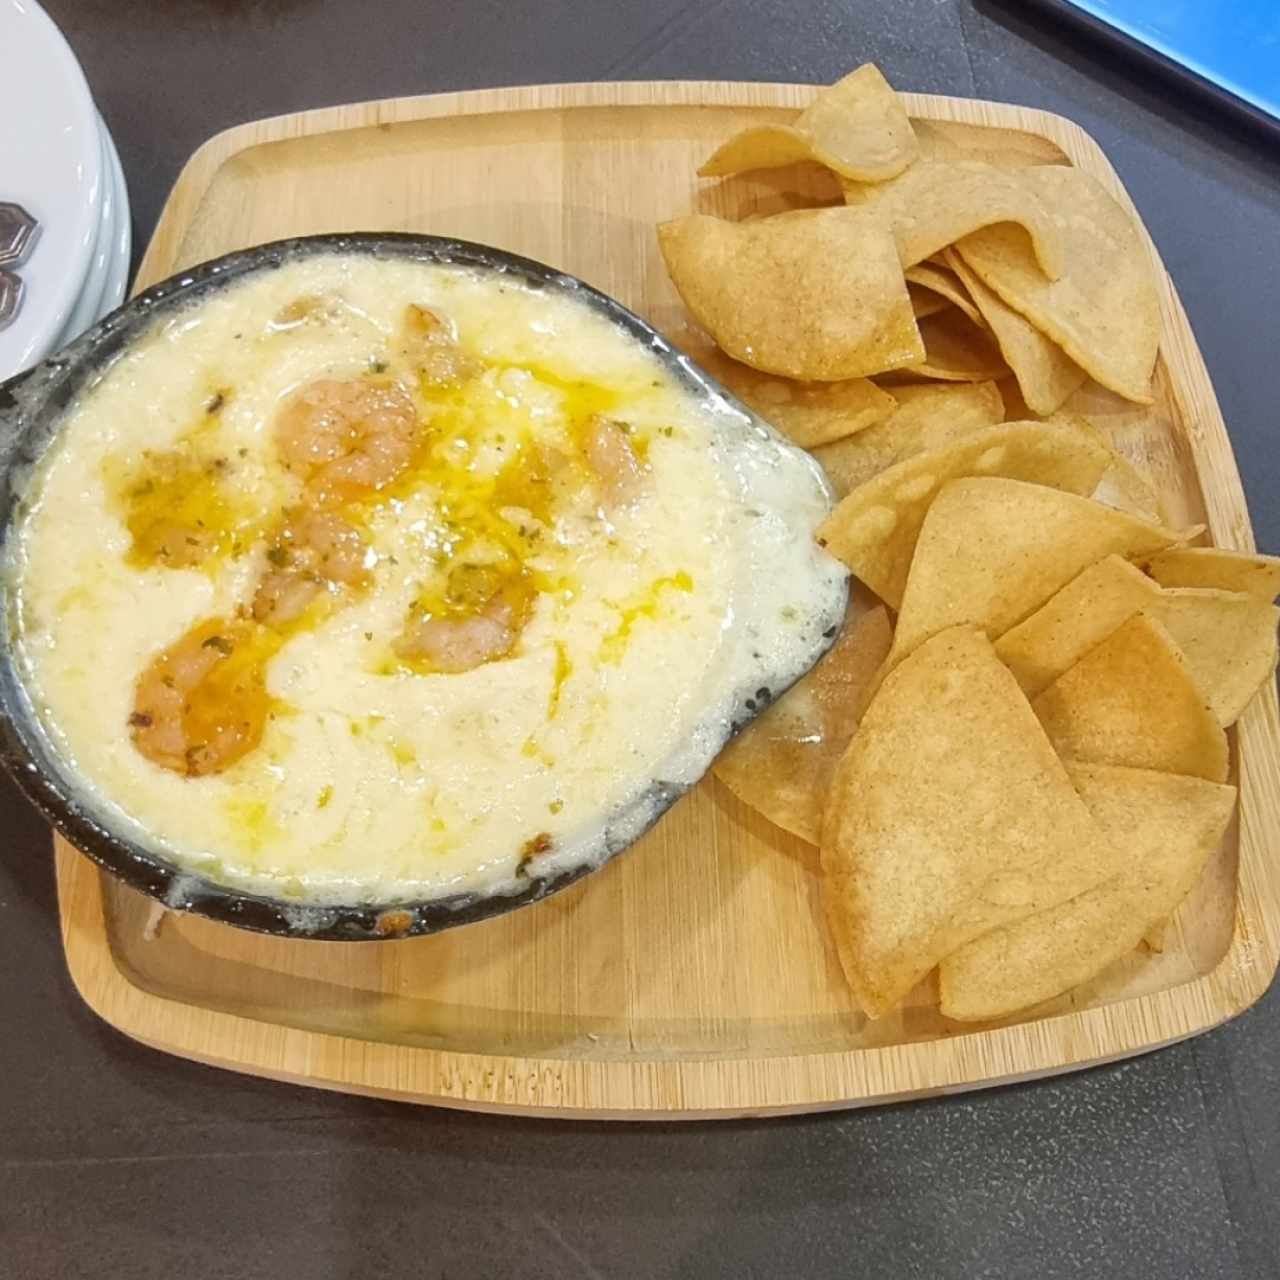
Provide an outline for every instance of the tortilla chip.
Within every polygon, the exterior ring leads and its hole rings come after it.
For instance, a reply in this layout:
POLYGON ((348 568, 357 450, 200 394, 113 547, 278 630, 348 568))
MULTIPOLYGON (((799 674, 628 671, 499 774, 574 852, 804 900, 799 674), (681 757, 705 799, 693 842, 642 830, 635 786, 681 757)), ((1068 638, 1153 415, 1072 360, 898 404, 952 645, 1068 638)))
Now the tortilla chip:
POLYGON ((793 213, 752 223, 733 223, 703 215, 691 215, 659 226, 659 243, 673 282, 696 319, 729 355, 759 370, 803 380, 836 381, 899 367, 924 359, 924 350, 891 237, 873 216, 842 208, 793 213))
POLYGON ((1132 617, 1037 696, 1032 706, 1063 757, 1088 762, 1120 765, 1188 775, 1224 783, 1229 764, 1227 740, 1187 662, 1166 627, 1143 612, 1132 617))
POLYGON ((824 383, 797 382, 762 373, 713 350, 690 354, 742 402, 801 447, 810 448, 860 432, 888 418, 897 408, 894 397, 869 380, 860 378, 824 383))
POLYGON ((1117 451, 1113 451, 1113 462, 1104 474, 1093 496, 1105 504, 1159 523, 1165 521, 1167 517, 1164 505, 1154 484, 1131 462, 1117 451))
POLYGON ((957 278, 970 295, 992 333, 1005 362, 1013 372, 1026 403, 1033 413, 1043 417, 1056 411, 1086 379, 1087 374, 1054 343, 986 286, 954 250, 947 250, 947 259, 957 278))
POLYGON ((819 841, 822 814, 831 778, 854 733, 876 673, 888 651, 893 634, 886 609, 879 605, 848 622, 834 645, 817 666, 741 732, 718 757, 712 770, 738 797, 776 825, 816 845, 819 841))
POLYGON ((813 450, 839 498, 893 464, 923 451, 941 448, 963 436, 1001 422, 1004 415, 1000 393, 994 381, 948 385, 914 384, 895 386, 892 393, 897 406, 887 419, 857 434, 813 450))
POLYGON ((1132 556, 1172 544, 1180 535, 1072 493, 1012 479, 990 477, 955 480, 943 487, 923 521, 901 603, 892 660, 898 661, 927 638, 957 623, 973 623, 994 639, 1020 623, 1092 563, 1112 553, 1132 556))
POLYGON ((1009 668, 1027 696, 1032 699, 1126 621, 1154 601, 1160 592, 1156 584, 1122 557, 1114 553, 1089 566, 1061 588, 1035 612, 994 641, 996 652, 1009 668))
MULTIPOLYGON (((1062 409, 1050 415, 1047 420, 1075 428, 1106 444, 1112 453, 1112 461, 1092 495, 1098 501, 1115 508, 1160 523, 1167 519, 1163 504, 1153 484, 1140 469, 1115 448, 1112 432, 1087 415, 1062 409)), ((1102 395, 1114 395, 1099 388, 1102 395)), ((1096 388, 1097 383, 1088 386, 1096 388)))
POLYGON ((1044 276, 1056 281, 1066 268, 1064 230, 1052 210, 1023 176, 1039 170, 1025 170, 1015 175, 976 161, 953 162, 921 159, 892 181, 874 184, 844 183, 846 204, 865 210, 873 210, 891 225, 904 269, 914 266, 972 233, 996 224, 1032 254, 1044 276))
POLYGON ((965 436, 944 447, 912 456, 888 468, 844 497, 817 530, 818 539, 882 600, 895 609, 900 606, 919 532, 931 503, 944 484, 961 476, 1004 476, 1077 494, 1091 491, 1108 464, 1109 450, 1075 431, 1048 423, 1003 423, 965 436))
POLYGON ((1243 593, 1267 602, 1274 601, 1280 594, 1280 557, 1220 548, 1201 548, 1179 547, 1146 558, 1140 562, 1143 569, 1164 587, 1203 587, 1243 593))
POLYGON ((917 141, 900 100, 877 67, 868 62, 822 92, 790 125, 765 125, 743 130, 720 147, 698 171, 700 176, 724 176, 752 169, 779 167, 800 160, 815 160, 846 178, 872 182, 892 178, 908 166, 918 153, 917 141))
POLYGON ((887 180, 902 172, 918 156, 918 144, 901 100, 874 64, 866 63, 823 92, 802 113, 797 124, 811 137, 813 157, 844 178, 867 181, 887 180))
POLYGON ((1258 690, 1274 675, 1277 658, 1277 626, 1280 621, 1280 610, 1266 602, 1244 594, 1204 588, 1159 589, 1143 611, 1163 624, 1178 646, 1220 726, 1233 725, 1258 690))
POLYGON ((931 261, 925 261, 907 269, 904 273, 909 285, 913 284, 924 288, 955 305, 975 324, 980 326, 985 323, 981 314, 958 277, 956 273, 931 261))
POLYGON ((1008 224, 986 227, 957 241, 956 249, 978 277, 1006 303, 1065 351, 1066 355, 1102 385, 1137 403, 1152 403, 1150 383, 1158 348, 1160 316, 1156 277, 1148 249, 1130 217, 1093 177, 1077 169, 1053 166, 1023 170, 1016 176, 1052 214, 1062 255, 1062 274, 1046 280, 1042 255, 1032 253, 1021 230, 1008 224))
POLYGON ((974 382, 995 380, 1007 376, 1009 371, 988 329, 976 325, 959 309, 950 307, 943 311, 919 320, 918 325, 925 349, 924 359, 892 374, 893 381, 924 378, 942 381, 974 382))
POLYGON ((719 147, 697 171, 700 177, 722 177, 753 170, 778 168, 797 163, 813 160, 810 138, 795 124, 770 124, 747 127, 734 135, 719 147))
POLYGON ((1159 954, 1165 951, 1172 926, 1172 917, 1167 917, 1149 926, 1143 935, 1142 941, 1149 951, 1159 954))
POLYGON ((1001 169, 1014 170, 1036 165, 1063 164, 1068 162, 1062 150, 1049 139, 1037 134, 947 120, 912 119, 911 123, 917 138, 921 158, 956 161, 980 161, 1001 169))
POLYGON ((944 1016, 964 1021, 996 1019, 1042 1002, 1092 978, 1133 949, 1148 931, 1158 927, 1191 889, 1221 840, 1234 806, 1236 788, 1169 774, 1109 766, 1072 763, 1067 766, 1078 792, 1115 852, 1117 871, 1110 879, 1066 903, 991 932, 942 960, 939 972, 940 1007, 944 1016))
POLYGON ((927 288, 908 280, 907 286, 913 312, 917 321, 950 309, 952 304, 946 299, 927 288))
POLYGON ((1105 879, 1114 858, 1012 677, 978 630, 960 626, 933 638, 888 676, 873 700, 832 781, 821 838, 823 903, 843 968, 858 1000, 871 1018, 891 1008, 946 955, 992 929, 1073 897, 1105 879))

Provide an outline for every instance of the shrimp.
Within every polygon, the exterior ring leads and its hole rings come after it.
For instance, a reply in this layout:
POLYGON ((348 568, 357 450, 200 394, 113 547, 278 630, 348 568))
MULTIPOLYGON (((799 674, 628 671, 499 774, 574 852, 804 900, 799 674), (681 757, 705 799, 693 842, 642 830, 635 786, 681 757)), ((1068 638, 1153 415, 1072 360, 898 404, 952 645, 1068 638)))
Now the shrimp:
POLYGON ((294 513, 277 535, 267 553, 268 560, 274 567, 259 582, 252 605, 253 618, 276 627, 295 621, 328 584, 358 587, 366 584, 369 576, 366 560, 368 549, 358 530, 333 512, 303 509, 294 513))
POLYGON ((191 450, 178 449, 162 453, 143 452, 141 467, 123 483, 120 498, 131 539, 130 560, 143 565, 160 565, 176 569, 196 567, 235 544, 238 525, 242 523, 229 483, 230 465, 225 458, 202 459, 191 450))
POLYGON ((129 724, 134 745, 142 754, 161 767, 190 777, 222 772, 260 744, 269 708, 263 670, 272 648, 262 645, 261 629, 251 622, 213 618, 194 627, 152 661, 139 677, 129 724))
POLYGON ((479 372, 480 365, 463 351, 446 322, 435 312, 427 308, 411 304, 406 308, 404 320, 405 338, 403 354, 427 384, 433 386, 442 386, 463 381, 479 372))
POLYGON ((583 439, 583 448, 587 464, 600 481, 604 496, 608 505, 618 505, 628 500, 639 486, 644 470, 632 447, 624 428, 616 421, 597 414, 583 439))
POLYGON ((513 605, 499 595, 492 598, 478 613, 459 617, 424 616, 411 619, 395 645, 396 654, 404 658, 426 662, 435 671, 453 673, 470 671, 488 662, 508 655, 515 646, 524 620, 513 605))
POLYGON ((413 402, 407 392, 395 383, 377 383, 362 379, 344 381, 328 379, 314 382, 297 393, 282 410, 276 422, 277 447, 285 466, 306 478, 308 498, 317 506, 334 506, 388 486, 407 470, 413 458, 418 422, 413 402))
POLYGON ((268 573, 259 581, 251 607, 254 619, 269 626, 282 627, 299 619, 311 604, 324 591, 324 582, 314 573, 287 571, 268 573))
POLYGON ((131 552, 133 558, 144 563, 160 563, 170 568, 179 569, 199 566, 217 551, 218 537, 216 532, 205 527, 185 524, 175 519, 162 518, 155 521, 134 537, 131 552))
POLYGON ((331 295, 304 294, 295 298, 280 309, 267 326, 268 333, 286 332, 308 323, 324 324, 340 314, 344 304, 341 298, 331 295))

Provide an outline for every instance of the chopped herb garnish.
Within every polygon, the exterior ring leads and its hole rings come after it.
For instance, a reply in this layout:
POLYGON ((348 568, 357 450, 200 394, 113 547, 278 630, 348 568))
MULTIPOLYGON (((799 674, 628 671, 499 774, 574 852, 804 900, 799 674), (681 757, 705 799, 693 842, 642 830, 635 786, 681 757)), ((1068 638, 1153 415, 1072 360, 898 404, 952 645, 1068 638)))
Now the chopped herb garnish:
POLYGON ((518 867, 522 872, 529 861, 541 854, 548 852, 552 846, 552 838, 549 832, 542 832, 525 841, 522 847, 518 867))

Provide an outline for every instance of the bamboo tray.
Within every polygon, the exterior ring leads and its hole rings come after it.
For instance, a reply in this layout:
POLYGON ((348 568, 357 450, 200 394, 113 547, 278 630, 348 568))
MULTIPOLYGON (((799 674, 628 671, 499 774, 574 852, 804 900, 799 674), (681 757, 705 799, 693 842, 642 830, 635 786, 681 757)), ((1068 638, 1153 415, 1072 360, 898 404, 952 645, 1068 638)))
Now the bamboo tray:
MULTIPOLYGON (((1257 698, 1233 734, 1233 767, 1242 789, 1238 823, 1177 920, 1164 955, 1136 954, 1027 1021, 975 1030, 946 1023, 923 998, 873 1024, 852 1007, 817 909, 816 853, 757 816, 707 778, 634 849, 559 897, 506 917, 424 939, 382 944, 328 944, 270 939, 172 913, 156 931, 149 901, 120 886, 59 840, 57 858, 63 933, 72 979, 89 1005, 119 1030, 159 1049, 220 1066, 305 1084, 419 1102, 546 1115, 626 1118, 705 1117, 804 1111, 931 1095, 1061 1072, 1150 1050, 1216 1025, 1250 1005, 1271 982, 1280 949, 1280 865, 1273 853, 1280 797, 1280 729, 1274 685, 1257 698)), ((777 188, 745 178, 710 185, 694 178, 695 166, 730 132, 807 104, 810 86, 658 82, 541 87, 401 99, 288 116, 234 128, 203 145, 181 174, 141 267, 140 286, 224 251, 288 235, 354 229, 400 229, 461 236, 519 252, 575 272, 671 332, 685 321, 655 248, 654 222, 696 208, 735 216, 780 206, 777 188)), ((1175 292, 1162 270, 1163 339, 1154 410, 1096 402, 1120 447, 1155 476, 1174 518, 1207 521, 1215 544, 1251 549, 1252 535, 1232 452, 1204 365, 1175 292)), ((1071 122, 1035 110, 908 94, 911 112, 947 125, 962 144, 1018 146, 1035 160, 1086 167, 1128 204, 1116 175, 1095 143, 1071 122)))

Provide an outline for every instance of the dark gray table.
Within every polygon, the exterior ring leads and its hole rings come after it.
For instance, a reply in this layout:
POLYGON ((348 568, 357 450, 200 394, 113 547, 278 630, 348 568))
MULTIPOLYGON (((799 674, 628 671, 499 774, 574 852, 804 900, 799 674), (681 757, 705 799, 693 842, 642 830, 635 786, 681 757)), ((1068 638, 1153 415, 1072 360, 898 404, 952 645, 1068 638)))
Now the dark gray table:
MULTIPOLYGON (((59 946, 48 833, 6 784, 0 794, 7 838, 0 864, 0 1274, 7 1278, 495 1276, 1264 1277, 1280 1272, 1280 989, 1226 1029, 1140 1060, 1053 1081, 936 1102, 772 1122, 618 1127, 497 1119, 364 1101, 236 1077, 164 1057, 123 1040, 82 1007, 67 980, 59 946)), ((135 238, 143 244, 182 161, 209 133, 257 116, 340 102, 429 91, 542 81, 672 77, 826 81, 870 58, 900 87, 1019 102, 1060 112, 1080 122, 1107 150, 1144 214, 1186 302, 1229 422, 1261 546, 1280 551, 1277 330, 1280 271, 1280 154, 1258 138, 1016 5, 948 0, 655 0, 627 5, 599 0, 166 0, 48 0, 80 56, 120 148, 133 197, 135 238)))

